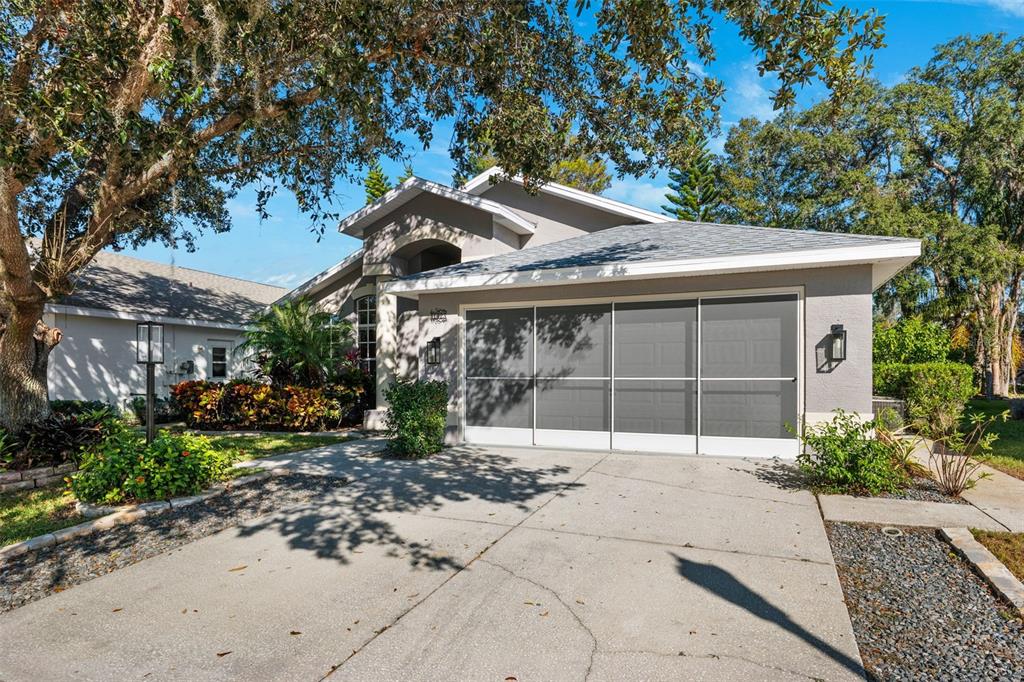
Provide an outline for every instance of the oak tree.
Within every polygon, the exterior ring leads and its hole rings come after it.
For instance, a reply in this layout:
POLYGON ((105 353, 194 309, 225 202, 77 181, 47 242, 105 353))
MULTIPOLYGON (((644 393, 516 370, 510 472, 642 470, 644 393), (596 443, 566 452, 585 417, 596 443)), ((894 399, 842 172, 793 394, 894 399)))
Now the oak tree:
POLYGON ((486 136, 505 171, 522 175, 531 189, 548 179, 553 162, 569 157, 565 144, 570 132, 584 152, 601 154, 623 175, 649 172, 694 129, 712 129, 723 87, 717 80, 695 75, 691 63, 711 63, 716 25, 723 21, 739 32, 757 56, 760 70, 778 75, 777 105, 791 104, 796 89, 817 79, 842 96, 866 65, 865 51, 880 45, 882 21, 875 13, 832 8, 823 0, 656 0, 640 3, 617 0, 159 0, 5 0, 0 9, 0 423, 13 429, 47 414, 47 357, 62 335, 41 322, 45 304, 73 290, 77 274, 102 250, 153 242, 190 247, 197 232, 230 228, 225 201, 243 186, 256 185, 261 214, 275 191, 290 191, 317 231, 337 219, 332 188, 341 180, 353 180, 378 157, 406 158, 408 144, 430 145, 435 121, 451 121, 450 154, 465 173, 472 143, 486 136), (586 33, 577 26, 580 11, 594 17, 586 33))

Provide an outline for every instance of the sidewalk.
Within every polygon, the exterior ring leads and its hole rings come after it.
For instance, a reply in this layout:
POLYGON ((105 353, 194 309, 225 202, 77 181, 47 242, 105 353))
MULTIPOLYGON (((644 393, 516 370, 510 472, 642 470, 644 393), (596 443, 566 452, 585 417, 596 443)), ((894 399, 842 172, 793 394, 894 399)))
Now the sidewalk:
MULTIPOLYGON (((838 521, 941 528, 946 527, 965 527, 1001 531, 1024 532, 1024 481, 982 464, 978 472, 991 474, 961 495, 970 505, 880 498, 863 498, 840 495, 818 495, 823 518, 828 521, 838 521)), ((931 469, 927 450, 921 443, 914 453, 914 459, 931 469)))

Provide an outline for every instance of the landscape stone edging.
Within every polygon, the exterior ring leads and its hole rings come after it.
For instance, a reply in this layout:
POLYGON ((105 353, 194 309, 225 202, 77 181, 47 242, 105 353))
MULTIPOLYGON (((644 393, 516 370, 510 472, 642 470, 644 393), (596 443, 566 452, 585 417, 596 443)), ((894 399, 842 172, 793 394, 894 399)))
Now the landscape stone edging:
POLYGON ((28 490, 43 487, 62 480, 66 474, 75 473, 79 469, 74 462, 68 462, 57 466, 41 467, 19 471, 6 471, 0 472, 0 493, 14 492, 20 490, 28 490))
POLYGON ((119 525, 130 524, 148 515, 156 514, 201 502, 218 495, 230 489, 244 486, 291 472, 286 468, 275 468, 271 470, 237 478, 214 486, 197 495, 175 498, 165 501, 158 501, 118 507, 107 507, 78 502, 75 507, 85 516, 90 517, 86 510, 98 514, 96 518, 85 522, 0 548, 0 565, 14 558, 33 551, 58 544, 99 531, 105 531, 119 525))
POLYGON ((990 587, 1015 609, 1020 616, 1024 617, 1024 584, 984 546, 976 540, 968 528, 943 528, 939 531, 941 537, 952 545, 957 554, 970 563, 990 587))

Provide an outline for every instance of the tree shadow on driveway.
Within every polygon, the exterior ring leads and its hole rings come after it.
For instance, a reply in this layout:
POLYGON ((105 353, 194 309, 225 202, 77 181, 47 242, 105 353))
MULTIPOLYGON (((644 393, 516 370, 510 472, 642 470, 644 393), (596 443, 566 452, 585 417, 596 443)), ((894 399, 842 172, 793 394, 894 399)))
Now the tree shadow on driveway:
POLYGON ((788 614, 745 585, 728 571, 715 565, 691 561, 671 552, 677 563, 677 571, 681 577, 693 584, 763 620, 773 623, 790 633, 798 637, 848 670, 863 678, 864 672, 860 663, 807 630, 790 618, 788 614))
POLYGON ((487 449, 462 446, 425 460, 414 461, 396 460, 380 457, 355 457, 345 462, 343 475, 350 481, 348 485, 313 502, 268 516, 238 528, 239 535, 245 538, 271 529, 286 537, 290 548, 313 552, 319 557, 346 563, 365 545, 384 546, 389 556, 406 556, 414 566, 438 570, 462 568, 456 560, 439 551, 429 543, 410 540, 401 535, 387 516, 396 513, 443 512, 445 508, 458 503, 479 504, 469 516, 464 510, 455 517, 462 520, 503 523, 497 514, 511 512, 520 518, 535 510, 547 496, 577 485, 566 478, 571 468, 561 465, 525 466, 516 459, 487 449))

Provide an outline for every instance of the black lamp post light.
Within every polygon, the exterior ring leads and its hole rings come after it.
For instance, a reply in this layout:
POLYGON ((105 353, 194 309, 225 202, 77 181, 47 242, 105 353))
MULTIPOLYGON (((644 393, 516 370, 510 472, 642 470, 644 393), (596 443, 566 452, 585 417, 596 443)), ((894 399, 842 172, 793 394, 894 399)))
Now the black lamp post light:
POLYGON ((137 364, 146 364, 146 440, 147 444, 152 442, 155 435, 155 421, 154 417, 155 395, 155 365, 164 363, 163 330, 163 325, 151 322, 139 322, 137 326, 137 364))
POLYGON ((833 361, 842 361, 846 360, 847 354, 847 332, 842 324, 832 324, 831 329, 830 358, 833 361))

